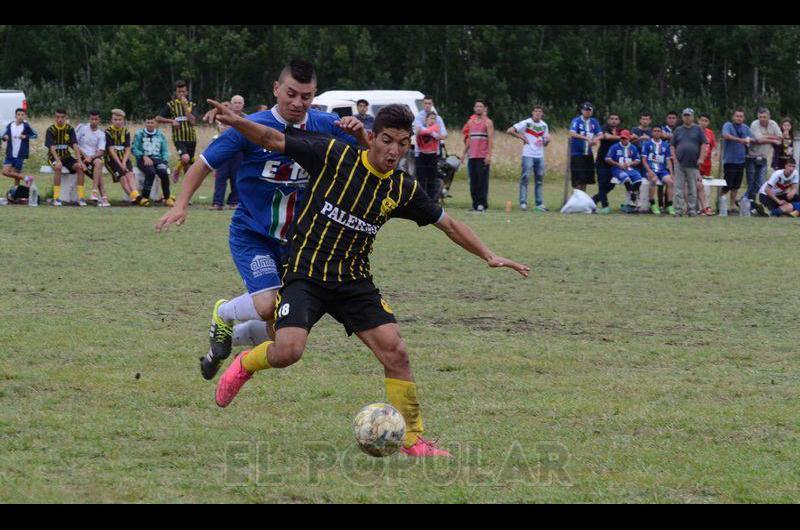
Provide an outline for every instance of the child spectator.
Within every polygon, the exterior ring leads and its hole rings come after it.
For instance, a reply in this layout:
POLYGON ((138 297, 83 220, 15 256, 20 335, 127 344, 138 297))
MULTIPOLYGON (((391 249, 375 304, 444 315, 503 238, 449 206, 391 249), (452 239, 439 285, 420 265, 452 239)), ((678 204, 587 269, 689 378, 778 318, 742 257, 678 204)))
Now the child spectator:
POLYGON ((543 182, 545 169, 544 158, 544 149, 550 142, 548 125, 542 120, 544 108, 538 105, 533 107, 531 117, 521 121, 508 128, 507 133, 522 140, 524 145, 522 151, 522 170, 519 187, 519 201, 521 210, 527 210, 528 185, 530 173, 534 172, 534 179, 535 211, 544 212, 548 211, 543 202, 543 182))
POLYGON ((26 120, 26 111, 18 107, 15 112, 15 120, 7 125, 4 133, 1 139, 7 142, 5 159, 2 170, 2 174, 14 180, 14 185, 18 187, 22 181, 26 187, 29 187, 33 181, 33 176, 27 176, 22 173, 24 162, 29 156, 30 151, 29 144, 31 138, 37 138, 38 136, 36 132, 26 120))
POLYGON ((145 121, 145 128, 137 131, 133 141, 132 151, 137 160, 137 166, 145 175, 145 180, 141 195, 140 206, 150 206, 150 194, 156 174, 160 179, 166 206, 170 207, 174 205, 175 197, 170 194, 170 183, 168 161, 169 156, 166 137, 156 126, 156 117, 148 116, 145 121))

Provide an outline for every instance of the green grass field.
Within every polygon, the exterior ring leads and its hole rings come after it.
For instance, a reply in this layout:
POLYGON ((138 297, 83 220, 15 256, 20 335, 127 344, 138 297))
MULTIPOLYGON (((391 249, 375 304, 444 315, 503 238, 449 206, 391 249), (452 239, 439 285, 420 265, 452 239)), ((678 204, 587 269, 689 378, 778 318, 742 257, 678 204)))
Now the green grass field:
MULTIPOLYGON (((0 502, 799 502, 800 421, 798 331, 792 293, 796 278, 798 223, 792 219, 537 215, 514 210, 509 224, 501 207, 483 215, 466 214, 466 185, 461 177, 448 212, 470 224, 496 251, 532 265, 533 276, 525 281, 509 270, 492 270, 454 246, 435 228, 418 229, 408 221, 392 221, 379 235, 372 261, 375 279, 398 316, 415 368, 427 432, 456 453, 452 461, 411 461, 399 456, 377 460, 356 451, 349 424, 361 405, 385 399, 381 367, 363 345, 328 316, 313 330, 304 360, 287 370, 259 373, 228 410, 213 403, 214 385, 200 378, 197 358, 206 351, 208 317, 214 300, 243 291, 226 247, 229 213, 194 207, 185 226, 157 236, 152 227, 164 208, 52 208, 0 207, 0 260, 4 292, 0 304, 0 502)), ((498 207, 516 196, 513 182, 492 182, 491 203, 498 207)), ((549 182, 548 205, 558 205, 561 185, 549 182)))

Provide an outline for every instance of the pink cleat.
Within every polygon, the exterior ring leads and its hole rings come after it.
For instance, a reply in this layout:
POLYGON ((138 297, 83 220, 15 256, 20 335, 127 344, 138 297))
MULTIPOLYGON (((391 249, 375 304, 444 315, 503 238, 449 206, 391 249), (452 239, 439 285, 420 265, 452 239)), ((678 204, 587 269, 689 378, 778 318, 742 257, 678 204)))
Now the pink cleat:
POLYGON ((421 457, 436 456, 453 457, 449 452, 438 447, 437 441, 430 441, 425 439, 420 436, 415 444, 407 448, 405 447, 401 448, 402 453, 411 457, 421 457))
POLYGON ((245 370, 241 363, 241 357, 250 351, 247 350, 240 353, 229 366, 220 378, 216 389, 215 400, 218 406, 223 408, 229 405, 239 392, 242 386, 253 376, 245 370))

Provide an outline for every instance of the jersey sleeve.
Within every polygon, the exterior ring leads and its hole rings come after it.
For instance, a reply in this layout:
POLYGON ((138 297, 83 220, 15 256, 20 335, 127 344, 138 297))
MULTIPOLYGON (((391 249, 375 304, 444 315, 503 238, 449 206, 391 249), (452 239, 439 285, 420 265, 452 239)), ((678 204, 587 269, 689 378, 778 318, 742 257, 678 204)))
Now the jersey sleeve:
POLYGON ((331 123, 331 133, 333 137, 346 143, 354 147, 358 145, 357 141, 354 137, 344 132, 337 124, 331 123))
POLYGON ((617 154, 618 148, 617 150, 617 146, 615 143, 608 151, 605 158, 608 160, 608 159, 615 160, 617 159, 617 154))
POLYGON ((444 211, 442 207, 431 199, 418 184, 418 181, 413 180, 411 195, 408 201, 404 204, 398 207, 392 212, 391 217, 404 218, 415 222, 420 226, 438 223, 444 217, 444 211))
POLYGON ((576 117, 571 121, 570 126, 570 131, 572 131, 578 133, 580 132, 578 127, 579 121, 576 117))
POLYGON ((48 128, 46 132, 45 139, 45 146, 49 148, 51 146, 55 143, 54 133, 53 132, 52 128, 48 128))
POLYGON ((324 165, 327 155, 334 150, 329 148, 331 143, 337 143, 336 139, 323 134, 314 133, 295 128, 290 128, 286 130, 285 139, 285 147, 284 154, 295 161, 310 175, 316 175, 320 173, 324 165))
POLYGON ((519 133, 523 132, 526 128, 527 122, 527 120, 523 120, 519 122, 518 122, 513 125, 514 130, 519 133))
POLYGON ((216 170, 220 165, 233 157, 236 153, 241 151, 245 148, 247 141, 245 137, 235 129, 229 128, 213 141, 209 145, 200 156, 210 170, 216 170))

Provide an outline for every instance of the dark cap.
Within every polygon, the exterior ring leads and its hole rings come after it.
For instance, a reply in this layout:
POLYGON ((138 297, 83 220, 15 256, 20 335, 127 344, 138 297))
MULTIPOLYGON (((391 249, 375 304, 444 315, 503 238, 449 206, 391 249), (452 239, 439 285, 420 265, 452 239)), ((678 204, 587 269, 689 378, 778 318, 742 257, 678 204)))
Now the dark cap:
POLYGON ((584 102, 581 107, 581 110, 592 110, 593 112, 594 108, 593 106, 590 102, 586 101, 588 102, 584 102))

